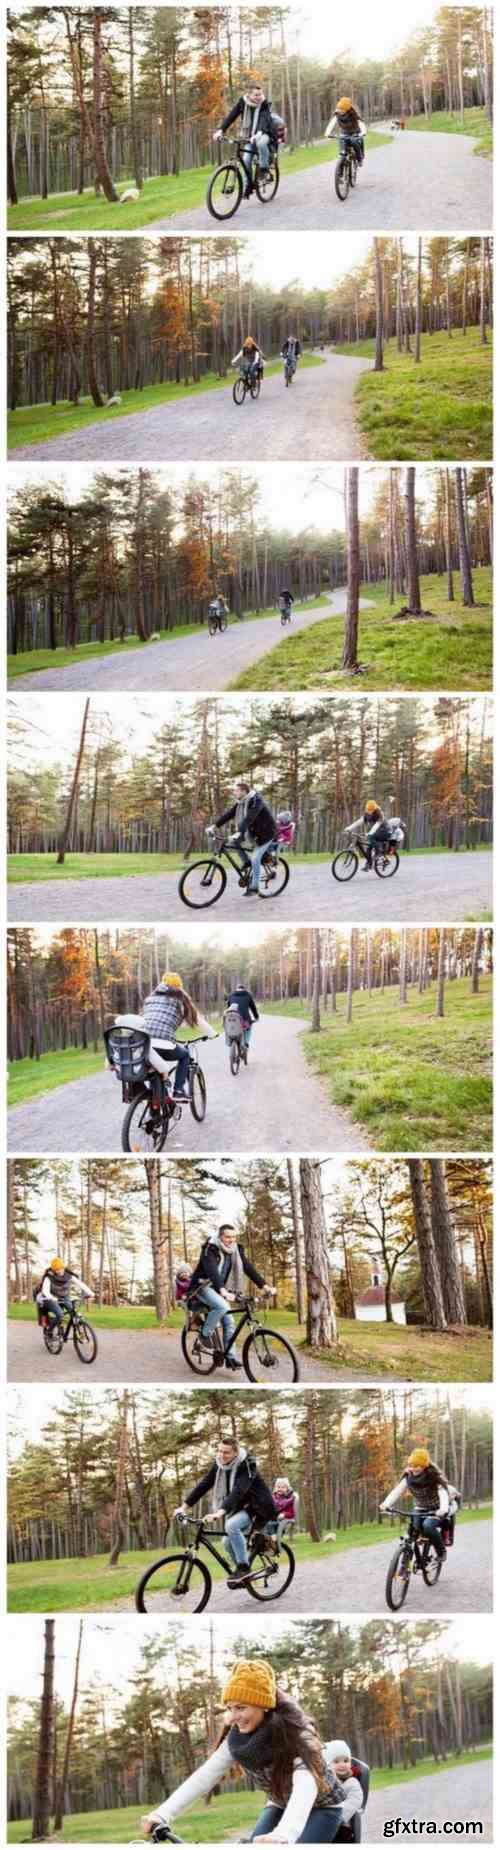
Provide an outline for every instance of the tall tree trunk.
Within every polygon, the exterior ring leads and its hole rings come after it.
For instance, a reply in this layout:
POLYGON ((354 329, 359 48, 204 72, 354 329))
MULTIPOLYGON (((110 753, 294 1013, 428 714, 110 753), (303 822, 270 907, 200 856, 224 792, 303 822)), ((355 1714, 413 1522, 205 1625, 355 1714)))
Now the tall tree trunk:
POLYGON ((414 357, 417 364, 421 359, 421 332, 422 310, 422 238, 419 236, 417 251, 416 293, 415 304, 415 350, 414 357))
POLYGON ((434 1243, 440 1274, 444 1312, 448 1324, 463 1324, 467 1321, 457 1242, 449 1204, 445 1165, 442 1160, 432 1158, 430 1162, 431 1184, 431 1218, 434 1243))
POLYGON ((438 961, 436 1002, 435 1013, 438 1019, 444 1018, 444 997, 445 975, 446 943, 446 931, 441 927, 439 931, 438 950, 438 961))
POLYGON ((405 488, 405 529, 407 564, 407 582, 408 586, 407 599, 410 613, 417 616, 421 614, 421 606, 416 527, 415 500, 415 466, 411 465, 406 469, 405 488))
POLYGON ((301 1325, 305 1320, 305 1313, 302 1264, 302 1248, 299 1203, 298 1199, 297 1184, 292 1158, 287 1158, 287 1168, 292 1218, 296 1291, 296 1299, 298 1320, 301 1325))
POLYGON ((129 95, 130 121, 134 176, 137 189, 142 190, 143 180, 140 141, 137 124, 135 93, 135 63, 134 22, 135 10, 133 6, 128 6, 128 40, 129 62, 129 95))
POLYGON ((86 698, 78 751, 63 828, 61 832, 57 857, 57 865, 64 864, 78 790, 88 717, 90 705, 90 698, 86 698))
POLYGON ((483 928, 480 925, 475 931, 471 973, 471 990, 473 994, 479 993, 480 961, 484 938, 483 928))
POLYGON ((123 1544, 123 1511, 129 1438, 128 1431, 129 1399, 129 1389, 124 1389, 120 1406, 120 1417, 118 1441, 118 1453, 116 1471, 115 1494, 112 1516, 112 1544, 108 1562, 109 1567, 117 1566, 123 1544))
POLYGON ((50 1817, 54 1726, 55 1717, 54 1696, 54 1661, 55 1619, 45 1619, 44 1634, 44 1659, 42 1692, 38 1736, 38 1747, 33 1806, 32 1841, 44 1841, 50 1836, 50 1817))
POLYGON ((382 263, 378 238, 374 238, 373 243, 376 309, 376 332, 374 370, 378 372, 384 369, 384 291, 382 263))
POLYGON ((311 932, 312 940, 312 1008, 311 1031, 315 1033, 320 1031, 320 990, 321 944, 319 928, 312 928, 311 932))
POLYGON ((106 153, 104 119, 103 73, 103 45, 102 41, 103 11, 102 7, 95 7, 93 18, 93 121, 96 176, 104 194, 109 203, 118 203, 119 197, 110 174, 106 153))
POLYGON ((446 466, 444 473, 445 487, 445 505, 446 509, 445 532, 446 559, 447 567, 447 591, 448 601, 454 601, 453 553, 451 510, 451 494, 450 471, 446 466))
POLYGON ((475 602, 472 578, 472 570, 470 549, 467 531, 464 503, 464 485, 461 467, 456 467, 454 472, 455 478, 455 493, 457 520, 458 543, 462 584, 462 594, 463 602, 466 607, 473 607, 475 602))
POLYGON ((300 1186, 304 1239, 307 1303, 307 1340, 313 1347, 334 1349, 337 1344, 336 1318, 332 1295, 328 1254, 328 1243, 323 1198, 320 1162, 301 1158, 299 1162, 300 1186))
POLYGON ((103 407, 104 401, 99 386, 97 376, 95 350, 95 303, 96 279, 98 260, 98 252, 93 239, 89 237, 87 241, 89 270, 86 327, 85 341, 87 364, 88 380, 92 400, 97 407, 103 407))
POLYGON ((71 1754, 75 1723, 79 1681, 79 1671, 83 1631, 83 1619, 81 1619, 78 1634, 71 1704, 66 1734, 63 1762, 60 1778, 58 1784, 55 1805, 54 1831, 62 1831, 71 1754))
POLYGON ((420 1159, 410 1158, 408 1164, 416 1236, 419 1258, 426 1320, 430 1327, 437 1330, 445 1330, 446 1324, 439 1269, 435 1249, 430 1212, 426 1193, 423 1164, 420 1159))
POLYGON ((356 672, 358 665, 358 638, 360 563, 358 497, 359 470, 355 465, 345 470, 345 500, 347 539, 347 592, 342 665, 343 669, 349 672, 356 672))

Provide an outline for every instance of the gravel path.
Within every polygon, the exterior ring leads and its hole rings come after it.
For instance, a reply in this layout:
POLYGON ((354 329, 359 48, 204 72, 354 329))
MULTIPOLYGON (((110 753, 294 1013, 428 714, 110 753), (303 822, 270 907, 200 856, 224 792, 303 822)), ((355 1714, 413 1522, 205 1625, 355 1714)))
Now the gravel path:
MULTIPOLYGON (((478 855, 441 855, 403 856, 396 876, 384 884, 375 874, 356 876, 355 881, 341 885, 332 878, 330 862, 292 865, 289 885, 279 897, 265 901, 269 918, 290 921, 364 922, 397 916, 401 924, 431 918, 435 924, 477 918, 492 910, 492 856, 482 853, 478 855)), ((8 916, 11 921, 94 922, 101 920, 143 922, 168 916, 169 921, 192 917, 178 893, 178 873, 12 884, 8 887, 8 916)), ((219 922, 241 920, 250 909, 229 868, 225 892, 212 911, 198 915, 219 922)), ((256 901, 250 916, 262 916, 256 901)))
POLYGON ((136 462, 211 461, 218 457, 228 461, 340 461, 361 459, 365 453, 355 414, 353 394, 359 375, 371 366, 371 360, 339 355, 322 355, 323 365, 299 369, 291 389, 286 392, 282 371, 265 378, 259 401, 246 400, 242 407, 235 406, 232 395, 233 374, 219 387, 117 418, 103 413, 95 422, 67 435, 19 447, 10 453, 12 460, 69 461, 136 462))
MULTIPOLYGON (((162 1331, 155 1329, 144 1331, 102 1328, 98 1330, 98 1355, 87 1379, 95 1386, 105 1382, 151 1382, 220 1388, 221 1378, 218 1372, 207 1380, 198 1382, 185 1363, 180 1344, 180 1331, 162 1331)), ((71 1344, 67 1344, 59 1357, 50 1358, 41 1340, 36 1322, 18 1322, 12 1318, 8 1326, 8 1376, 11 1381, 43 1381, 63 1387, 72 1382, 82 1383, 84 1371, 71 1344)), ((300 1351, 300 1383, 313 1385, 319 1382, 337 1386, 337 1375, 333 1384, 331 1369, 300 1351)), ((223 1386, 249 1386, 245 1373, 239 1373, 236 1378, 223 1376, 223 1386)), ((88 1315, 92 1323, 92 1307, 88 1315)))
MULTIPOLYGON (((343 1553, 330 1559, 323 1557, 298 1563, 290 1588, 272 1608, 280 1615, 285 1612, 298 1614, 351 1612, 369 1615, 387 1614, 384 1590, 388 1561, 395 1541, 389 1535, 384 1543, 343 1553)), ((492 1524, 486 1521, 473 1525, 464 1524, 461 1531, 457 1526, 457 1539, 436 1590, 426 1587, 421 1576, 416 1577, 405 1608, 405 1616, 422 1618, 444 1614, 491 1611, 492 1604, 492 1524)), ((248 1593, 229 1591, 224 1581, 214 1585, 209 1612, 248 1614, 248 1593)))
MULTIPOLYGON (((443 1824, 482 1824, 482 1832, 477 1828, 473 1841, 493 1842, 493 1803, 491 1762, 483 1760, 461 1767, 455 1767, 372 1792, 363 1829, 363 1840, 370 1844, 384 1841, 386 1822, 398 1819, 417 1826, 408 1834, 425 1837, 428 1823, 436 1820, 436 1836, 443 1835, 443 1824)), ((447 1832, 445 1838, 453 1837, 453 1832, 447 1832)))
MULTIPOLYGON (((74 662, 63 668, 47 669, 22 676, 22 688, 38 688, 44 691, 178 691, 202 693, 225 691, 241 671, 259 660, 288 634, 307 629, 332 615, 345 614, 346 604, 345 587, 331 592, 328 604, 314 608, 295 608, 291 630, 282 630, 277 614, 269 618, 258 618, 231 625, 223 635, 212 639, 205 628, 172 641, 165 641, 134 649, 79 661, 76 653, 74 662)), ((371 608, 370 600, 361 598, 360 609, 371 608)), ((11 683, 19 694, 19 680, 11 683)))
MULTIPOLYGON (((197 1125, 189 1110, 183 1110, 181 1123, 174 1127, 171 1140, 172 1155, 216 1150, 250 1152, 252 1156, 289 1150, 361 1153, 371 1148, 364 1132, 343 1112, 329 1103, 323 1085, 308 1071, 300 1045, 303 1022, 289 1018, 263 1016, 253 1034, 249 1068, 241 1068, 236 1080, 229 1071, 228 1052, 222 1037, 203 1045, 200 1051, 209 1089, 206 1121, 197 1125)), ((108 1070, 76 1080, 10 1110, 8 1138, 10 1151, 61 1153, 77 1152, 114 1154, 121 1149, 121 1128, 124 1112, 119 1084, 108 1070)))
MULTIPOLYGON (((337 201, 334 185, 334 161, 288 175, 286 154, 282 157, 280 186, 277 198, 264 209, 255 197, 243 204, 230 226, 232 232, 320 230, 398 230, 403 226, 408 232, 431 224, 434 231, 460 233, 492 227, 492 163, 474 153, 474 139, 458 134, 410 132, 397 135, 388 144, 369 150, 357 185, 346 203, 337 201)), ((205 205, 158 220, 147 227, 148 234, 183 228, 191 230, 221 230, 205 205)))

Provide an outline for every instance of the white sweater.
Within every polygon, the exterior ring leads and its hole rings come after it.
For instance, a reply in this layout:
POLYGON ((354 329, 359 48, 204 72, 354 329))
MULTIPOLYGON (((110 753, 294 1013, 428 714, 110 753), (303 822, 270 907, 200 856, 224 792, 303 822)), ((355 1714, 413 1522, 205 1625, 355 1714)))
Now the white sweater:
MULTIPOLYGON (((157 1808, 150 1816, 157 1820, 171 1824, 176 1817, 198 1799, 207 1795, 219 1782, 234 1764, 226 1738, 215 1751, 187 1780, 183 1782, 164 1804, 157 1808)), ((290 1843, 296 1843, 303 1830, 317 1796, 316 1779, 301 1760, 295 1762, 290 1798, 276 1830, 269 1834, 271 1839, 280 1839, 290 1843)))

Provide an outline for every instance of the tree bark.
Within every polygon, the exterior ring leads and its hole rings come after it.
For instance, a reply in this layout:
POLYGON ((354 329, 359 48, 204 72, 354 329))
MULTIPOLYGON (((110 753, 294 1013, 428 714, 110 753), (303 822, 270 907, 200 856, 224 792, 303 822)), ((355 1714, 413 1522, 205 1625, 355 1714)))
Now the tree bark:
POLYGON ((405 492, 405 529, 407 564, 407 600, 410 613, 417 616, 421 614, 421 604, 417 546, 415 503, 415 466, 411 465, 406 469, 405 492))
POLYGON ((343 669, 349 672, 356 672, 358 665, 358 636, 360 564, 358 495, 359 472, 357 466, 347 467, 345 494, 347 537, 347 593, 342 664, 343 669))
POLYGON ((76 1716, 79 1680, 79 1670, 83 1632, 83 1619, 81 1619, 78 1634, 72 1695, 66 1735, 62 1769, 58 1784, 55 1804, 54 1831, 62 1831, 71 1753, 76 1716))
POLYGON ((55 1710, 54 1705, 54 1659, 55 1619, 46 1619, 44 1629, 44 1656, 43 1679, 38 1738, 38 1749, 33 1806, 32 1841, 44 1841, 50 1836, 51 1798, 53 1746, 55 1710))
POLYGON ((334 1349, 337 1344, 336 1316, 332 1296, 328 1251, 327 1233, 322 1191, 321 1168, 319 1161, 300 1158, 299 1164, 301 1203, 304 1235, 307 1305, 307 1340, 313 1347, 334 1349))
POLYGON ((440 1275, 434 1243, 432 1225, 425 1187, 423 1164, 420 1159, 410 1158, 408 1164, 415 1227, 421 1274, 426 1321, 433 1329, 444 1330, 446 1325, 440 1275))
POLYGON ((90 703, 90 698, 87 698, 85 705, 77 757, 67 808, 66 816, 59 842, 59 847, 57 857, 57 865, 64 864, 76 799, 78 791, 81 768, 90 703))

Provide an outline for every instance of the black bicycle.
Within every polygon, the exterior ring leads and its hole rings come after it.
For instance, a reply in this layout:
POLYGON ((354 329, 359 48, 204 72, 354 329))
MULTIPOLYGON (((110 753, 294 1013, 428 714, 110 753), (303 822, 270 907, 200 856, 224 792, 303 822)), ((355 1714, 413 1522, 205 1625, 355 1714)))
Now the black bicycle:
MULTIPOLYGON (((183 1514, 176 1517, 181 1529, 192 1527, 194 1532, 191 1543, 188 1539, 183 1550, 161 1557, 143 1574, 137 1588, 135 1598, 136 1609, 141 1613, 171 1610, 176 1602, 183 1612, 195 1613, 202 1611, 208 1603, 212 1590, 212 1576, 204 1555, 209 1554, 230 1577, 235 1571, 234 1561, 214 1544, 214 1533, 218 1540, 224 1540, 224 1529, 215 1529, 202 1518, 192 1518, 183 1514)), ((282 1538, 283 1525, 278 1519, 275 1535, 266 1535, 254 1522, 248 1536, 249 1577, 243 1588, 257 1600, 263 1602, 280 1598, 291 1583, 295 1570, 295 1559, 292 1549, 282 1538)))
POLYGON ((347 137, 342 137, 340 147, 340 155, 335 167, 335 190, 338 198, 342 203, 347 199, 350 189, 354 189, 357 182, 359 165, 354 142, 347 137))
POLYGON ((390 1560, 386 1578, 385 1589, 386 1602, 392 1612, 402 1609, 408 1595, 412 1575, 422 1573, 425 1584, 430 1587, 436 1585, 440 1577, 445 1557, 439 1554, 434 1541, 420 1533, 420 1524, 429 1511, 407 1510, 394 1506, 389 1513, 399 1515, 405 1519, 405 1526, 401 1533, 398 1544, 390 1560))
MULTIPOLYGON (((181 876, 178 883, 178 892, 184 903, 191 909, 206 909, 216 904, 226 889, 228 876, 223 863, 225 858, 237 876, 239 886, 244 890, 248 887, 252 869, 251 854, 244 848, 236 845, 220 836, 215 826, 211 825, 205 830, 209 843, 214 845, 210 854, 191 863, 181 876)), ((285 890, 290 876, 290 868, 283 855, 279 854, 277 841, 272 841, 262 859, 258 892, 262 899, 275 898, 285 890)))
POLYGON ((286 387, 290 386, 293 380, 295 368, 293 361, 289 355, 286 355, 284 363, 284 378, 286 387))
POLYGON ((177 1069, 177 1060, 173 1061, 166 1076, 162 1075, 151 1065, 150 1052, 151 1037, 146 1030, 114 1024, 104 1035, 108 1060, 121 1082, 123 1101, 127 1103, 121 1136, 122 1149, 128 1153, 157 1153, 164 1147, 170 1130, 181 1119, 183 1108, 188 1107, 197 1123, 205 1119, 207 1100, 206 1080, 198 1060, 191 1052, 192 1047, 209 1038, 206 1034, 194 1037, 188 1042, 189 1051, 188 1090, 185 1100, 174 1099, 173 1093, 177 1069))
POLYGON ((80 1315, 79 1308, 80 1299, 76 1297, 71 1299, 71 1310, 64 1309, 62 1322, 57 1319, 49 1306, 46 1310, 39 1306, 39 1320, 45 1346, 51 1356, 59 1355, 71 1335, 75 1350, 80 1362, 87 1365, 93 1363, 96 1357, 98 1348, 97 1338, 94 1330, 87 1320, 80 1315))
POLYGON ((283 602, 279 601, 278 607, 280 614, 281 625, 285 626, 291 622, 292 614, 292 606, 290 602, 283 602))
POLYGON ((210 636, 225 632, 228 626, 228 619, 226 614, 222 613, 209 612, 208 621, 208 628, 210 636))
POLYGON ((233 399, 236 405, 243 404, 248 394, 254 401, 259 398, 262 380, 262 368, 256 368, 248 361, 243 367, 233 385, 233 399))
MULTIPOLYGON (((223 138, 235 152, 215 169, 207 189, 206 202, 211 215, 218 220, 229 219, 237 212, 247 187, 248 175, 242 159, 248 144, 227 136, 223 138)), ((278 190, 280 175, 277 151, 271 154, 269 166, 266 170, 260 168, 256 152, 253 152, 250 173, 252 190, 263 206, 273 200, 278 190)))
POLYGON ((210 1337, 202 1337, 202 1329, 207 1316, 207 1306, 195 1292, 186 1305, 185 1323, 181 1334, 181 1345, 184 1358, 192 1372, 200 1376, 210 1376, 232 1356, 236 1342, 247 1324, 250 1330, 242 1346, 242 1364, 248 1379, 254 1384, 273 1386, 297 1382, 299 1378, 299 1362, 295 1349, 282 1333, 260 1323, 254 1309, 254 1299, 247 1297, 235 1298, 234 1307, 239 1317, 230 1341, 225 1344, 219 1323, 210 1337))
MULTIPOLYGON (((357 872, 361 862, 368 862, 368 854, 366 846, 361 837, 355 837, 354 841, 349 842, 348 846, 338 851, 332 862, 331 871, 334 878, 339 882, 346 882, 351 880, 357 872)), ((371 854, 371 865, 379 878, 391 878, 397 871, 400 864, 400 857, 394 842, 389 841, 377 847, 374 843, 371 854)), ((344 833, 349 834, 348 828, 344 833)))

